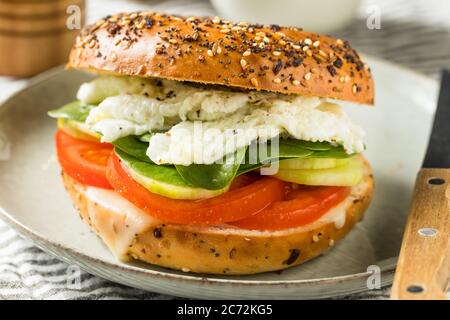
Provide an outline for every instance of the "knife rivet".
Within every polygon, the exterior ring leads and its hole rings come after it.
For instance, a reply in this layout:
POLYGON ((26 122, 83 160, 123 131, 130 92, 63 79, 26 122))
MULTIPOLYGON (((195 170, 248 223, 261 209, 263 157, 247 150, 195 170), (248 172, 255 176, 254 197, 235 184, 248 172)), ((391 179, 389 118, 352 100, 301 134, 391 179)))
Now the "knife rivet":
POLYGON ((445 180, 441 178, 430 178, 428 181, 429 184, 434 185, 441 185, 445 183, 445 180))
POLYGON ((418 285, 410 285, 407 289, 408 292, 413 293, 420 293, 424 291, 424 288, 422 286, 418 285))
POLYGON ((418 230, 418 232, 421 236, 426 237, 434 237, 438 234, 438 230, 437 230, 433 228, 422 228, 418 230))

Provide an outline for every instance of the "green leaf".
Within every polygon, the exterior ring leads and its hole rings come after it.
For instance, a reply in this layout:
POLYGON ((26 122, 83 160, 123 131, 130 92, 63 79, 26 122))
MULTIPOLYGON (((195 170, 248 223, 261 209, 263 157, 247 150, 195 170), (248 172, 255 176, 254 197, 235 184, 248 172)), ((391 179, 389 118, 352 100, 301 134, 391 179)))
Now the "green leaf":
POLYGON ((263 150, 262 155, 259 155, 260 150, 258 145, 256 150, 249 148, 243 162, 242 163, 238 170, 237 175, 240 175, 259 168, 266 164, 276 161, 292 158, 346 158, 351 157, 355 154, 347 154, 341 146, 334 146, 330 143, 326 142, 314 142, 292 139, 279 139, 279 148, 278 153, 272 149, 270 141, 267 145, 267 151, 263 150), (251 158, 249 154, 251 152, 255 152, 258 154, 256 164, 254 160, 255 156, 253 153, 251 158))
MULTIPOLYGON (((273 148, 270 141, 266 144, 262 144, 254 143, 249 147, 237 174, 239 175, 259 168, 274 161, 278 161, 279 159, 300 158, 308 157, 314 154, 316 152, 303 147, 302 141, 292 139, 279 139, 278 151, 273 148), (295 142, 299 141, 299 143, 295 142)), ((323 145, 322 149, 325 149, 323 145)))
POLYGON ((222 189, 230 184, 236 175, 237 172, 246 153, 246 148, 241 148, 231 155, 224 157, 224 164, 210 164, 212 165, 196 164, 185 166, 177 165, 175 166, 178 172, 183 178, 188 183, 198 187, 210 190, 215 190, 222 189))
POLYGON ((178 186, 188 187, 192 187, 192 185, 186 182, 180 175, 174 166, 162 166, 143 161, 140 160, 132 156, 117 148, 116 147, 115 151, 119 158, 126 163, 127 167, 141 175, 145 176, 157 181, 178 186))
POLYGON ((89 116, 89 112, 96 106, 82 103, 78 99, 58 109, 49 111, 48 115, 54 118, 63 118, 77 121, 81 122, 85 122, 86 118, 89 116))
POLYGON ((306 149, 302 147, 296 145, 284 143, 285 142, 280 142, 279 148, 278 157, 276 157, 276 151, 274 154, 270 159, 273 160, 273 159, 277 160, 281 158, 300 158, 307 157, 313 154, 315 152, 314 151, 306 149))
POLYGON ((337 146, 339 147, 333 147, 330 149, 325 151, 315 152, 312 156, 312 157, 317 158, 338 158, 336 159, 348 158, 352 157, 356 155, 355 153, 350 154, 346 152, 345 151, 342 146, 337 146))
POLYGON ((257 163, 259 164, 241 164, 237 172, 236 176, 242 175, 243 174, 257 169, 263 166, 261 163, 257 163))
POLYGON ((263 163, 268 163, 274 161, 276 161, 281 158, 299 158, 306 157, 314 153, 314 151, 306 149, 299 145, 294 142, 287 140, 283 140, 279 139, 278 149, 277 150, 271 140, 270 142, 261 144, 257 143, 253 143, 247 150, 244 163, 252 164, 263 163))
POLYGON ((229 185, 236 175, 240 175, 259 168, 274 161, 292 158, 347 158, 353 156, 353 154, 347 154, 344 150, 342 146, 335 146, 329 143, 313 143, 292 139, 279 139, 279 145, 278 152, 273 148, 271 143, 263 144, 266 149, 261 149, 261 145, 255 144, 250 147, 257 149, 243 148, 239 150, 230 157, 225 157, 225 163, 221 164, 213 164, 209 165, 195 164, 188 166, 174 165, 157 165, 150 160, 146 154, 148 143, 151 133, 141 136, 131 136, 120 138, 113 142, 116 148, 116 152, 134 159, 132 168, 144 175, 163 182, 173 181, 179 185, 181 180, 185 186, 189 186, 211 190, 216 190, 224 188, 229 185))
POLYGON ((133 157, 141 161, 149 163, 154 164, 154 162, 150 160, 146 153, 148 146, 148 142, 142 142, 141 137, 137 136, 126 136, 128 137, 123 137, 116 140, 112 143, 116 148, 133 157))
POLYGON ((333 146, 328 142, 314 142, 301 140, 293 139, 282 139, 281 141, 280 139, 280 144, 294 146, 310 150, 319 151, 323 151, 331 149, 333 146))

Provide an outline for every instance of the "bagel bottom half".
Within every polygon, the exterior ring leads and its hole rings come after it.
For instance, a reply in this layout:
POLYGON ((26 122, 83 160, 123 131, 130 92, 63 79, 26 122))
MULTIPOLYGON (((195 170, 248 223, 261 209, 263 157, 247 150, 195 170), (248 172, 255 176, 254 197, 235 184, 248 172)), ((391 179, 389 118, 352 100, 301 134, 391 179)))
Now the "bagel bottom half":
POLYGON ((318 220, 305 226, 278 231, 253 231, 224 226, 205 226, 181 225, 166 223, 154 219, 133 205, 113 191, 94 188, 82 185, 63 173, 64 184, 82 218, 103 240, 117 257, 122 260, 136 259, 156 265, 189 272, 216 274, 250 274, 285 269, 302 263, 322 254, 347 234, 356 223, 362 219, 365 210, 369 204, 373 189, 373 179, 369 164, 365 160, 365 172, 363 180, 352 188, 350 195, 342 202, 318 220))

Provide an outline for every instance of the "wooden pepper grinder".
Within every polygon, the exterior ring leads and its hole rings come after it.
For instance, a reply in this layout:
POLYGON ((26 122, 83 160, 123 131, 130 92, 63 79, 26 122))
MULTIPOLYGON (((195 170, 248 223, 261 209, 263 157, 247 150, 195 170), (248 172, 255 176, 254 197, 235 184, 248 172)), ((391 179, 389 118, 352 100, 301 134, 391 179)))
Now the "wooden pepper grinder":
POLYGON ((0 5, 0 75, 20 77, 27 77, 32 76, 66 61, 71 47, 85 20, 85 0, 1 0, 0 5))

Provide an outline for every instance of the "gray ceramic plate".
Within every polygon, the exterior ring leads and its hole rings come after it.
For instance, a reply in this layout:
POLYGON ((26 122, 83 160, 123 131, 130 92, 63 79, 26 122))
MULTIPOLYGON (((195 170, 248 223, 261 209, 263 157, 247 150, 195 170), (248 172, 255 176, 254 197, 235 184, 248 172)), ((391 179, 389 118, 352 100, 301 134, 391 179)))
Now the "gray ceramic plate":
POLYGON ((433 111, 436 103, 437 82, 396 66, 374 59, 368 59, 368 63, 372 67, 376 83, 376 107, 345 106, 353 119, 367 130, 368 136, 366 155, 373 166, 376 182, 374 199, 364 221, 357 226, 344 241, 339 243, 327 254, 303 265, 278 273, 269 273, 252 276, 209 276, 178 272, 145 264, 127 264, 116 261, 103 244, 80 220, 61 184, 54 150, 53 137, 56 126, 55 121, 47 117, 46 112, 74 99, 78 85, 90 77, 85 74, 57 69, 35 78, 28 87, 15 95, 0 107, 0 216, 8 223, 43 249, 70 263, 77 264, 87 271, 107 279, 134 287, 178 296, 204 298, 313 298, 334 296, 367 290, 368 266, 375 265, 380 266, 382 286, 390 283, 400 245, 404 223, 416 173, 421 163, 430 129, 433 111))

